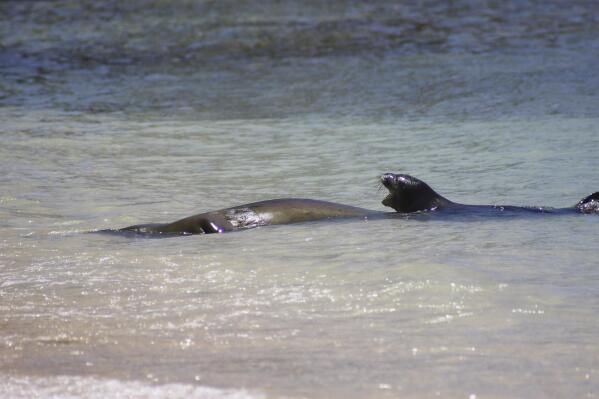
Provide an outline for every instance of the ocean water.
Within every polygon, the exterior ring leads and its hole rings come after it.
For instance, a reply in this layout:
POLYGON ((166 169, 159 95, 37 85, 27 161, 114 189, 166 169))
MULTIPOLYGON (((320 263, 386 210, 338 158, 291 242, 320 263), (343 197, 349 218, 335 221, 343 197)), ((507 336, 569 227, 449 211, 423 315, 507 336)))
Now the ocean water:
POLYGON ((599 217, 587 215, 474 218, 399 218, 308 223, 265 227, 223 235, 190 236, 155 240, 90 234, 93 230, 173 220, 204 211, 276 197, 308 197, 384 211, 378 177, 385 172, 401 172, 420 177, 447 198, 464 203, 569 206, 599 188, 596 164, 599 151, 599 12, 594 2, 405 2, 299 2, 164 1, 97 2, 1 2, 0 11, 0 397, 15 398, 464 398, 599 397, 599 217))

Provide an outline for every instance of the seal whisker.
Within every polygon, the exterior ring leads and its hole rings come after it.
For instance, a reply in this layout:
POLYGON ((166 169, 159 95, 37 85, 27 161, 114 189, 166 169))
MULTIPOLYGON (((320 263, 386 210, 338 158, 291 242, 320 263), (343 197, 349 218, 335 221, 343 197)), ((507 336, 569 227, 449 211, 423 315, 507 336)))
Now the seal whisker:
POLYGON ((375 188, 376 186, 377 192, 379 192, 384 188, 385 188, 381 180, 381 177, 379 176, 377 176, 376 183, 375 188))

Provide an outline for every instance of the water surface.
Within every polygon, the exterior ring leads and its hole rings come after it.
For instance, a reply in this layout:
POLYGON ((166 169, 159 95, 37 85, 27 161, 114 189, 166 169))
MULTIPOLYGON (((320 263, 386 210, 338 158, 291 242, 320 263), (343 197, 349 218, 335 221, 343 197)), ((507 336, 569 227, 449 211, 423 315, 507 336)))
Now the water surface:
POLYGON ((238 233, 153 240, 86 234, 91 230, 173 220, 206 210, 277 197, 310 197, 384 211, 376 178, 383 172, 405 172, 421 178, 451 200, 468 203, 569 206, 599 188, 596 166, 599 143, 598 15, 592 3, 454 2, 447 6, 424 4, 277 2, 109 2, 2 2, 0 65, 0 397, 302 398, 471 397, 596 397, 599 390, 599 264, 595 247, 599 217, 579 215, 457 219, 413 218, 271 226, 238 233))

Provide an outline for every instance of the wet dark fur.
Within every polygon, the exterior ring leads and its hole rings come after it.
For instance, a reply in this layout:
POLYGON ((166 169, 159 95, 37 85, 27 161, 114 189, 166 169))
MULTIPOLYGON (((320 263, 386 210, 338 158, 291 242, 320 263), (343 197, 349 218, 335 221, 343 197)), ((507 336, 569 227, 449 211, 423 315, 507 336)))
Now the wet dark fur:
POLYGON ((266 225, 285 224, 310 221, 355 218, 408 217, 414 214, 428 214, 447 213, 463 215, 479 215, 484 217, 496 215, 515 215, 521 213, 550 213, 554 214, 575 213, 599 213, 599 192, 589 195, 574 206, 569 208, 531 207, 484 205, 466 205, 453 202, 443 197, 422 181, 409 175, 386 173, 380 177, 381 184, 389 190, 389 195, 382 201, 383 205, 393 208, 398 213, 375 211, 331 202, 308 199, 286 198, 263 201, 198 214, 169 223, 156 223, 135 225, 116 230, 104 230, 100 232, 128 235, 139 235, 151 237, 160 237, 180 235, 221 233, 251 228, 266 225))

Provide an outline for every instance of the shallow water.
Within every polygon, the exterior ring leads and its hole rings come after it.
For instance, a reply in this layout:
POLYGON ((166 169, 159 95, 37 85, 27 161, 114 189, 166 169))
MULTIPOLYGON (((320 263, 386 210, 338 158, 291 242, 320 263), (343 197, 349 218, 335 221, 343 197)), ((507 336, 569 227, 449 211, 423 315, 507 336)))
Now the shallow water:
POLYGON ((206 210, 277 197, 312 197, 384 211, 376 177, 387 171, 407 173, 420 177, 449 199, 469 203, 569 206, 599 188, 596 165, 599 141, 598 15, 591 3, 452 3, 451 7, 365 3, 318 5, 306 1, 262 3, 260 8, 223 2, 155 2, 114 3, 45 2, 3 3, 0 41, 0 322, 0 397, 312 398, 459 397, 596 397, 599 390, 599 263, 595 244, 599 217, 582 215, 460 219, 426 218, 345 221, 265 227, 237 233, 152 240, 88 234, 90 230, 172 220, 206 210))

